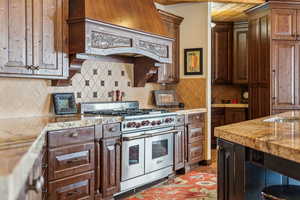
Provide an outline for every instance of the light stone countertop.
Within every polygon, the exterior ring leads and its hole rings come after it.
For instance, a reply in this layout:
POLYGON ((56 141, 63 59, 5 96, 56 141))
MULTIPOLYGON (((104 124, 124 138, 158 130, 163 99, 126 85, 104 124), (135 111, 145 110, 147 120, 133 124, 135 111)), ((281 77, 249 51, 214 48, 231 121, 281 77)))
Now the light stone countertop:
POLYGON ((15 200, 25 184, 28 176, 44 145, 46 140, 46 134, 48 131, 59 130, 70 128, 74 128, 92 126, 100 124, 121 122, 122 118, 121 117, 117 117, 94 115, 73 115, 62 117, 48 116, 34 117, 20 118, 0 119, 0 164, 1 162, 0 171, 0 187, 1 199, 10 200, 15 200))
POLYGON ((212 107, 215 108, 248 108, 248 104, 212 104, 212 107))
POLYGON ((186 107, 188 108, 172 108, 168 109, 169 111, 178 113, 179 114, 183 114, 181 115, 187 114, 202 113, 206 113, 207 111, 207 109, 205 108, 192 108, 186 107))
POLYGON ((300 163, 300 111, 292 111, 290 112, 284 113, 267 117, 243 122, 220 127, 215 128, 215 136, 234 143, 267 153, 289 160, 300 163), (286 122, 265 122, 264 120, 274 117, 277 117, 287 119, 292 121, 286 122))
MULTIPOLYGON (((28 176, 46 141, 46 133, 50 131, 91 126, 101 124, 122 122, 122 118, 118 117, 95 115, 79 115, 61 116, 46 116, 34 117, 18 118, 0 119, 0 164, 1 162, 0 171, 0 188, 1 198, 8 200, 15 200, 25 184, 28 176)), ((204 108, 185 108, 183 109, 177 108, 168 110, 181 114, 206 113, 208 109, 204 108)))

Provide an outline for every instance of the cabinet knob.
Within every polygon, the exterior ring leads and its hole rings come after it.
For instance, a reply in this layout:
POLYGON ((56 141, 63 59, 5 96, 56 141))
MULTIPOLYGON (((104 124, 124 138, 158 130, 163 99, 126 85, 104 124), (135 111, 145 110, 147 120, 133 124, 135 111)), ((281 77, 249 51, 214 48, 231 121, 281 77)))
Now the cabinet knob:
POLYGON ((43 192, 42 191, 42 189, 44 185, 45 181, 43 176, 40 176, 40 177, 34 180, 33 180, 32 184, 28 186, 28 190, 31 190, 36 192, 37 193, 43 192))

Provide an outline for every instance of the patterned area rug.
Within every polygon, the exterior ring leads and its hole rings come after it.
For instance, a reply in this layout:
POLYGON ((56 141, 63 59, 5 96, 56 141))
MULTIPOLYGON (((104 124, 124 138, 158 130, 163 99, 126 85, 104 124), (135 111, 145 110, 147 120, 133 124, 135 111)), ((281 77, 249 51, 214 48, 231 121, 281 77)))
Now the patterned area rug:
POLYGON ((195 171, 190 172, 185 175, 177 177, 170 183, 160 184, 139 193, 133 196, 126 199, 127 200, 186 200, 217 200, 217 181, 216 174, 212 171, 216 170, 206 170, 212 172, 210 173, 199 169, 195 171))

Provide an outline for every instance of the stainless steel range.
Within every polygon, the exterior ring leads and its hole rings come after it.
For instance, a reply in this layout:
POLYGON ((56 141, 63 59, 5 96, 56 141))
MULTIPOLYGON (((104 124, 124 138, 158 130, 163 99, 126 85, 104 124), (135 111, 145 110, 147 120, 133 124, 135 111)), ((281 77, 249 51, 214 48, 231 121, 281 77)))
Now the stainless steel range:
POLYGON ((131 102, 103 103, 85 103, 81 104, 81 112, 85 114, 95 114, 119 116, 123 117, 121 128, 122 132, 122 164, 121 193, 168 176, 173 173, 173 141, 174 133, 179 132, 175 128, 177 114, 165 110, 145 109, 139 109, 139 103, 135 101, 131 102))

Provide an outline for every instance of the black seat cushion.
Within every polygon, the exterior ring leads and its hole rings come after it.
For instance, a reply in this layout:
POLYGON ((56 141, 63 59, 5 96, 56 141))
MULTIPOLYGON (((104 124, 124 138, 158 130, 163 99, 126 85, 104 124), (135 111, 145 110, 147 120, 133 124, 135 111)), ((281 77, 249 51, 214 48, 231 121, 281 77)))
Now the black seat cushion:
POLYGON ((292 185, 275 185, 273 186, 267 187, 263 189, 262 194, 263 199, 266 200, 300 200, 300 186, 292 185))

